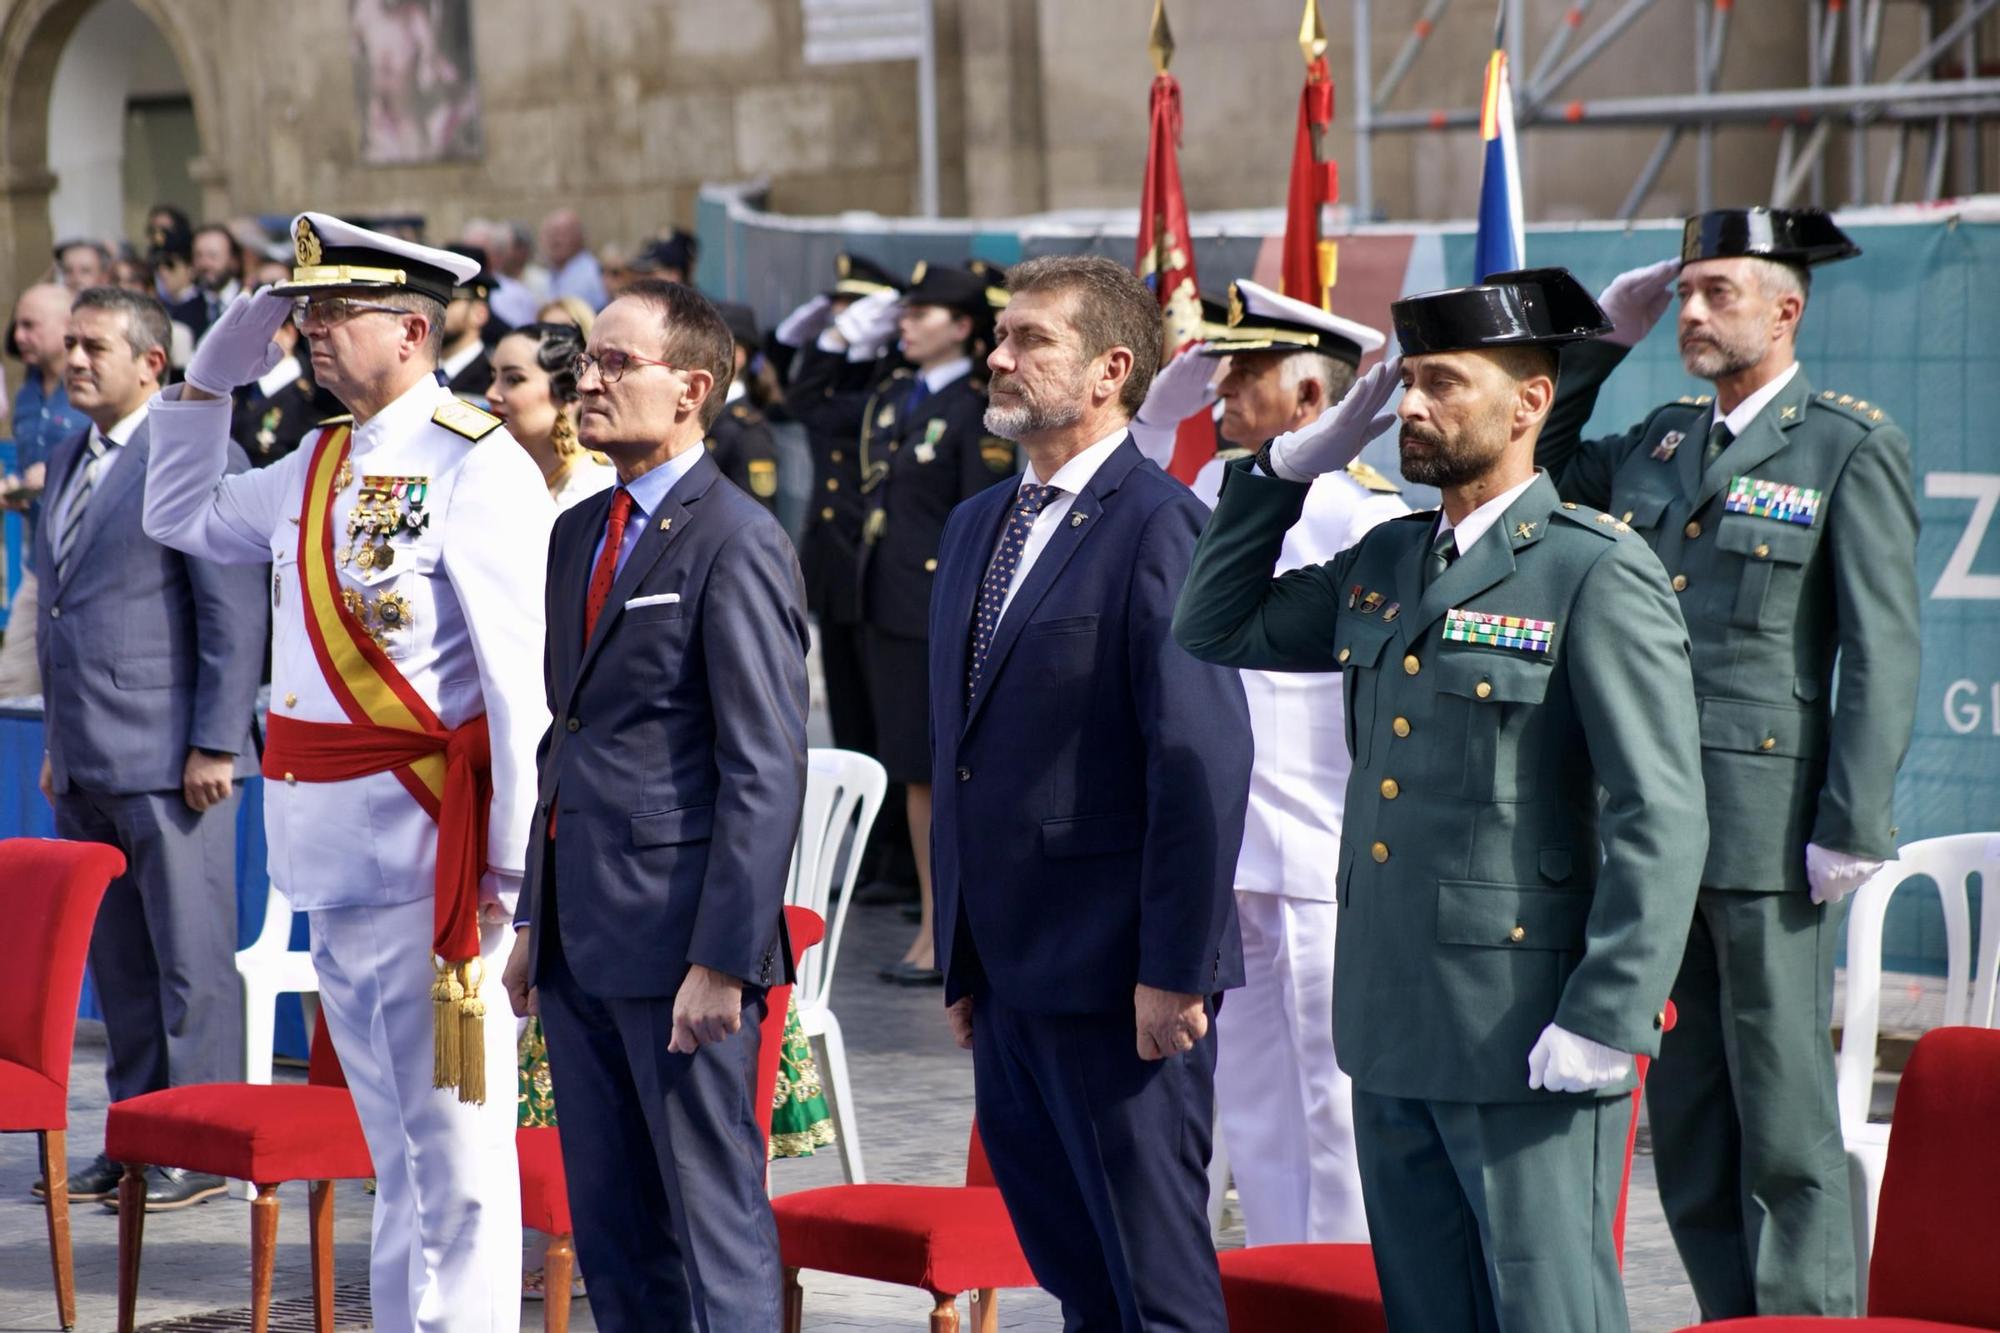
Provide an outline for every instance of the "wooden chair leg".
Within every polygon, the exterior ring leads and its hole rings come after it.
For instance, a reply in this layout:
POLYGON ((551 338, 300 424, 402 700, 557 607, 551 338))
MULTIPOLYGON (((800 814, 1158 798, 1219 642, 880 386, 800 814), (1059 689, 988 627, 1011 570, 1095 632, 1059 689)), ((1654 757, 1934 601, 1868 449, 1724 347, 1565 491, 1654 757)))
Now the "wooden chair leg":
POLYGON ((979 1289, 970 1295, 974 1333, 998 1333, 997 1289, 979 1289))
POLYGON ((334 1269, 333 1264, 333 1226, 334 1180, 312 1181, 309 1187, 309 1216, 314 1322, 315 1333, 335 1333, 334 1269))
POLYGON ((568 1333, 575 1262, 573 1234, 552 1235, 544 1258, 544 1333, 568 1333))
POLYGON ((38 1134, 45 1191, 45 1208, 56 1296, 61 1327, 68 1331, 75 1327, 75 1297, 67 1171, 66 1130, 46 1130, 38 1134))
POLYGON ((783 1333, 802 1333, 803 1307, 803 1290, 799 1280, 799 1269, 787 1266, 784 1270, 782 1294, 783 1324, 783 1333))
POLYGON ((933 1293, 936 1302, 930 1316, 929 1327, 930 1333, 959 1333, 960 1323, 956 1294, 933 1293))
POLYGON ((125 1162, 119 1189, 118 1236, 119 1333, 134 1333, 141 1247, 143 1240, 146 1186, 144 1165, 125 1162))
POLYGON ((269 1333, 270 1306, 279 1210, 276 1184, 257 1183, 255 1198, 251 1201, 252 1333, 269 1333))

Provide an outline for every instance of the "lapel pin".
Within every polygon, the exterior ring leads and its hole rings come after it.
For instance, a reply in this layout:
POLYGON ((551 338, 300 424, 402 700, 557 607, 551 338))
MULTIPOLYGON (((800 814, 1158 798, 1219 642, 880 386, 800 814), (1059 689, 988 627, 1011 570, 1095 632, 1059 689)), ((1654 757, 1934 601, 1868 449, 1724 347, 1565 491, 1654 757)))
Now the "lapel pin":
POLYGON ((1081 527, 1085 521, 1087 515, 1080 513, 1073 513, 1070 519, 1070 523, 1073 528, 1081 527))
POLYGON ((661 518, 659 527, 660 531, 666 532, 670 529, 672 521, 671 517, 661 518))

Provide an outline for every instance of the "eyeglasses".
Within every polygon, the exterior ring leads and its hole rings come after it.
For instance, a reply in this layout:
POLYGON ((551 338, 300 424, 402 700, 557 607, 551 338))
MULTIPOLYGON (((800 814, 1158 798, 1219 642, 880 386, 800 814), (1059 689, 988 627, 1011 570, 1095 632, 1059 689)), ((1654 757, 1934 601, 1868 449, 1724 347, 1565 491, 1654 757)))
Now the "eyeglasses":
POLYGON ((312 299, 302 297, 293 303, 292 320, 301 330, 310 323, 326 328, 344 323, 364 313, 389 313, 399 315, 416 313, 399 307, 338 297, 312 299))
POLYGON ((665 361, 652 359, 615 349, 608 349, 596 355, 580 351, 570 363, 571 374, 580 382, 586 373, 593 369, 597 371, 603 384, 607 386, 616 385, 633 366, 655 366, 677 371, 679 367, 665 361))

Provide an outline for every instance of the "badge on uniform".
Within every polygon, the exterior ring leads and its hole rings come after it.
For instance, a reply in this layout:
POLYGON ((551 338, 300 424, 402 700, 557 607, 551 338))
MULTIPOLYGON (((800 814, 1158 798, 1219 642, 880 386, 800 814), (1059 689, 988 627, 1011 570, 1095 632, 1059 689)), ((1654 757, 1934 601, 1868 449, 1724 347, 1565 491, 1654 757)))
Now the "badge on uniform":
POLYGON ((1808 526, 1814 525, 1823 495, 1818 489, 1785 484, 1739 475, 1731 478, 1725 500, 1725 512, 1745 514, 1808 526))
POLYGON ((1444 641, 1466 643, 1538 653, 1547 653, 1556 622, 1515 616, 1508 616, 1453 608, 1446 612, 1443 634, 1444 641))
POLYGON ((1362 615, 1371 615, 1383 605, 1385 598, 1380 592, 1371 590, 1364 593, 1358 608, 1362 615))
POLYGON ((934 461, 937 452, 936 447, 946 432, 947 426, 945 420, 934 418, 927 422, 922 441, 916 445, 913 451, 916 460, 921 464, 928 464, 934 461))
POLYGON ((1684 432, 1676 430, 1667 432, 1654 446, 1650 455, 1654 460, 1663 461, 1671 460, 1685 437, 1684 432))

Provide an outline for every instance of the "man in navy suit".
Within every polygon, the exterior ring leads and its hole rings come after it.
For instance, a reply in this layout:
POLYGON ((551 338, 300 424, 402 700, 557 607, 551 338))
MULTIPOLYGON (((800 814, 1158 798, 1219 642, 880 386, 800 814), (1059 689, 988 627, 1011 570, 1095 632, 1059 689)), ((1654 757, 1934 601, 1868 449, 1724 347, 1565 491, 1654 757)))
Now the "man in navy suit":
POLYGON ((546 1030, 577 1244, 599 1329, 747 1333, 779 1327, 780 1264, 753 1095, 765 989, 790 977, 781 910, 805 784, 807 685, 803 580, 789 538, 767 509, 723 478, 702 443, 725 401, 735 346, 721 315, 690 287, 650 279, 633 285, 600 315, 577 366, 582 444, 612 457, 620 484, 561 515, 550 540, 545 665, 552 725, 540 748, 538 801, 506 984, 517 1013, 540 1011, 546 1030))
POLYGON ((1037 1280, 1061 1300, 1070 1330, 1218 1330, 1226 1321, 1205 1211, 1215 1057, 1214 1004, 1244 976, 1232 888, 1250 778, 1251 746, 1245 697, 1237 675, 1198 662, 1173 643, 1169 623, 1206 511, 1190 492, 1142 457, 1126 429, 1156 370, 1160 328, 1156 300, 1128 270, 1100 256, 1034 259, 1010 271, 1011 301, 999 318, 986 428, 1025 446, 1030 468, 956 507, 943 533, 930 621, 937 949, 954 1033, 974 1051, 977 1119, 991 1165, 1037 1280))
MULTIPOLYGON (((149 444, 146 414, 168 360, 169 319, 151 296, 100 286, 79 294, 67 325, 65 379, 71 402, 92 424, 52 450, 33 562, 42 593, 36 641, 44 693, 46 751, 40 779, 62 837, 107 842, 125 851, 129 868, 106 892, 92 937, 89 962, 107 1020, 107 1086, 114 1102, 174 1085, 236 1080, 242 1073, 242 1014, 234 967, 236 818, 241 780, 257 770, 250 728, 266 639, 265 567, 225 566, 185 556, 145 536, 142 524, 149 444)), ((223 1179, 155 1166, 147 1173, 147 1210, 175 1209, 223 1192, 223 1179)), ((102 1156, 70 1181, 71 1198, 112 1198, 123 1168, 102 1156)), ((232 447, 229 470, 245 471, 248 459, 232 447)))

